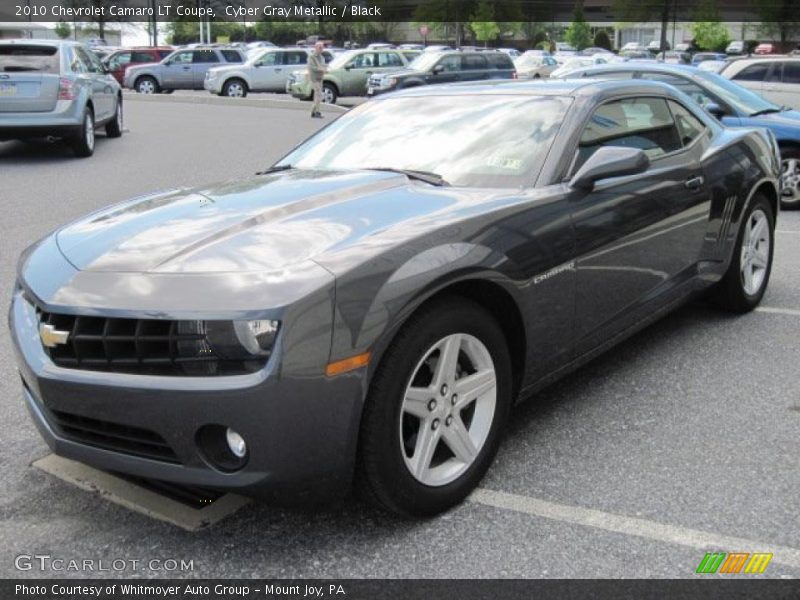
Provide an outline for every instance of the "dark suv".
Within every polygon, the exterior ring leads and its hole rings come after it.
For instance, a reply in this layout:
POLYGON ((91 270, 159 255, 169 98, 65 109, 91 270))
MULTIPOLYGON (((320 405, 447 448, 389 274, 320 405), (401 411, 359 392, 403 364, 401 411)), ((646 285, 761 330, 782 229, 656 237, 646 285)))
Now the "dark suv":
POLYGON ((512 60, 506 53, 495 51, 449 51, 445 52, 424 52, 412 62, 409 68, 386 73, 374 74, 369 78, 367 85, 367 94, 371 96, 394 90, 423 85, 493 79, 509 79, 516 78, 516 71, 512 60))
POLYGON ((124 83, 124 77, 126 68, 133 65, 149 63, 157 63, 173 52, 173 48, 169 47, 144 47, 140 48, 128 48, 114 51, 103 59, 104 64, 108 70, 121 85, 124 83))

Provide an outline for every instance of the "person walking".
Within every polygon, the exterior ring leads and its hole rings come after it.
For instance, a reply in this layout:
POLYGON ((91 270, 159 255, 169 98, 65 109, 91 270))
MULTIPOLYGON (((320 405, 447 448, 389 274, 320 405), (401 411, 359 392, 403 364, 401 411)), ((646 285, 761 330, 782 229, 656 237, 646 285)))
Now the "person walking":
POLYGON ((309 79, 312 85, 313 93, 313 102, 311 114, 311 118, 324 118, 320 110, 320 105, 322 100, 323 84, 323 78, 327 70, 324 58, 322 54, 324 47, 323 42, 317 42, 314 47, 313 51, 309 54, 308 63, 308 71, 309 79))

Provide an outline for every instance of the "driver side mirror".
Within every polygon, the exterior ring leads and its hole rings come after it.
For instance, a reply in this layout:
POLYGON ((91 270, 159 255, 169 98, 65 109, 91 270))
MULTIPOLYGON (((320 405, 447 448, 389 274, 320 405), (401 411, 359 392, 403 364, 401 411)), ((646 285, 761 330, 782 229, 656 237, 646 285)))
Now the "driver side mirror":
POLYGON ((439 74, 443 72, 444 70, 444 66, 442 65, 436 65, 433 69, 433 74, 439 74))
POLYGON ((711 114, 718 119, 721 119, 726 113, 724 109, 719 105, 715 103, 711 102, 704 105, 705 110, 711 114))
POLYGON ((650 165, 650 160, 643 150, 637 148, 604 146, 596 150, 579 169, 569 182, 570 187, 587 191, 593 190, 596 182, 604 179, 641 173, 647 170, 650 165))

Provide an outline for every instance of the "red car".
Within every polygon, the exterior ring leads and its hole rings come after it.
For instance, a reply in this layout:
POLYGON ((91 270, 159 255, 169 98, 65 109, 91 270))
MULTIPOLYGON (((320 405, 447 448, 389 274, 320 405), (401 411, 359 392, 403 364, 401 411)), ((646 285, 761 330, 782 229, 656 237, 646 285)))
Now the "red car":
POLYGON ((137 47, 118 50, 112 53, 103 60, 110 72, 122 86, 124 78, 125 70, 129 65, 158 62, 175 50, 170 47, 137 47))
POLYGON ((772 54, 776 52, 775 46, 770 43, 760 43, 753 51, 754 54, 761 55, 772 54))

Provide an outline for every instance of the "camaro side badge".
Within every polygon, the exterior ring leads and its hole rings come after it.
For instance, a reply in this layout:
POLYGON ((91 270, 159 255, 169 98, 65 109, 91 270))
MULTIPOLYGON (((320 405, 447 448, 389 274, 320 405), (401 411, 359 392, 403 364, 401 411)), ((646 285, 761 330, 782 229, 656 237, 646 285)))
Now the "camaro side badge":
POLYGON ((39 327, 39 335, 44 346, 48 348, 53 348, 59 345, 66 344, 69 336, 69 332, 57 330, 53 325, 41 323, 39 327))
POLYGON ((571 261, 567 263, 554 268, 546 272, 541 274, 534 277, 533 282, 534 284, 538 284, 548 279, 565 271, 572 270, 575 268, 575 261, 571 261))

